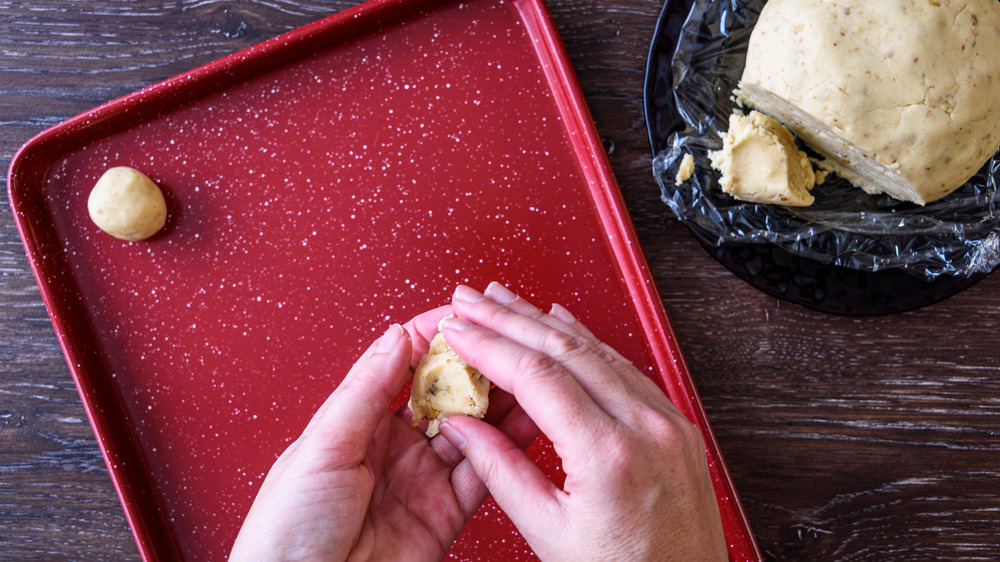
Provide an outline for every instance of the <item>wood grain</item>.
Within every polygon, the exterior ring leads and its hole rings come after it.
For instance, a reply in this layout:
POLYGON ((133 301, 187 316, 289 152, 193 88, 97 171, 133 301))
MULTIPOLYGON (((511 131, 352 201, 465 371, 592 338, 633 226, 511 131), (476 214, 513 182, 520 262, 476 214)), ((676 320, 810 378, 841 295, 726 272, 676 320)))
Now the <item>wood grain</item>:
MULTIPOLYGON (((934 306, 899 315, 861 319, 823 315, 766 296, 722 269, 665 210, 653 179, 641 102, 645 60, 660 4, 636 0, 551 0, 549 5, 575 67, 662 296, 765 557, 770 560, 832 560, 995 559, 1000 557, 1000 342, 1000 277, 993 275, 963 293, 934 306)), ((32 2, 0 2, 0 162, 5 170, 18 147, 44 128, 94 106, 350 6, 342 1, 268 1, 36 0, 32 2)), ((10 560, 127 560, 139 557, 36 287, 4 197, 0 207, 0 549, 10 560)))

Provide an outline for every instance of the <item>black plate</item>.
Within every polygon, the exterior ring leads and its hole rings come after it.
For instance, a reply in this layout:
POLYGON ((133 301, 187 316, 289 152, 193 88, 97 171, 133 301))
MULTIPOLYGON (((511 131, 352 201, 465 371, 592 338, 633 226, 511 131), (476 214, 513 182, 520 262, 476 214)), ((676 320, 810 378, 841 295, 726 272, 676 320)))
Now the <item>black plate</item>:
MULTIPOLYGON (((914 309, 934 303, 956 294, 984 278, 990 272, 973 272, 966 275, 940 275, 931 279, 900 269, 865 270, 824 263, 789 251, 778 245, 766 242, 718 242, 718 237, 696 221, 682 221, 707 251, 726 268, 755 287, 775 297, 826 313, 856 316, 885 315, 914 309)), ((678 109, 674 95, 672 71, 675 47, 694 0, 667 0, 660 15, 648 57, 644 90, 645 113, 653 156, 668 148, 671 137, 685 128, 685 122, 678 109)), ((756 13, 747 13, 746 17, 756 19, 756 13)), ((715 85, 716 92, 721 91, 722 85, 715 85)))

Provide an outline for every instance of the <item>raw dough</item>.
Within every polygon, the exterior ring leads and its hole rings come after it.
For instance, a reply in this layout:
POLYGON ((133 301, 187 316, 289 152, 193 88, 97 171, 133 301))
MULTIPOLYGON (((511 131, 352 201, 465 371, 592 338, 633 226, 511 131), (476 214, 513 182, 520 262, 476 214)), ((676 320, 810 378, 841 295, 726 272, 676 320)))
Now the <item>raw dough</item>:
POLYGON ((675 177, 675 185, 679 186, 689 179, 690 179, 695 170, 695 164, 693 156, 689 153, 685 153, 683 157, 675 177))
POLYGON ((438 434, 440 421, 451 415, 465 415, 481 418, 485 415, 489 404, 490 381, 476 369, 465 362, 445 341, 443 334, 439 332, 431 341, 428 353, 422 357, 415 371, 408 404, 413 413, 412 422, 416 426, 420 420, 430 420, 426 432, 428 438, 438 434))
POLYGON ((883 193, 922 205, 946 195, 964 184, 1000 146, 1000 4, 996 0, 930 1, 878 0, 770 0, 764 7, 752 33, 738 95, 744 102, 785 124, 830 160, 837 173, 870 193, 883 193))
POLYGON ((146 175, 130 167, 120 166, 111 168, 104 173, 93 188, 88 199, 88 211, 93 222, 105 232, 117 238, 130 241, 144 240, 157 232, 164 226, 167 214, 166 202, 160 188, 146 175))
POLYGON ((784 127, 773 119, 756 111, 746 116, 734 113, 730 116, 729 129, 723 136, 723 149, 709 153, 711 165, 722 173, 720 184, 723 190, 737 199, 750 202, 791 206, 809 206, 815 199, 810 193, 816 178, 808 156, 796 147, 793 135, 784 127))

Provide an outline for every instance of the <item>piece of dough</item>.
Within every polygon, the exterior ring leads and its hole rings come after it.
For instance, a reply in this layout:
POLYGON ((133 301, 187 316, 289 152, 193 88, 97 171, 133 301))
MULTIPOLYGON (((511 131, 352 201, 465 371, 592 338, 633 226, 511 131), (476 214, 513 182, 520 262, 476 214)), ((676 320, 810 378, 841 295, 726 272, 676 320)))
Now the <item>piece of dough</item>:
POLYGON ((870 193, 883 193, 922 205, 944 196, 963 185, 1000 146, 1000 5, 994 0, 936 1, 868 0, 770 0, 763 8, 750 38, 746 64, 737 95, 748 105, 779 120, 827 157, 838 174, 870 193))
POLYGON ((679 186, 692 177, 695 170, 695 164, 693 156, 689 153, 685 153, 683 156, 675 177, 675 185, 679 186))
POLYGON ((428 438, 438 434, 440 422, 450 415, 464 415, 482 418, 486 413, 489 403, 490 381, 476 369, 465 362, 445 341, 443 334, 439 332, 431 341, 428 353, 422 357, 414 373, 408 405, 413 413, 412 422, 414 426, 421 420, 430 420, 426 432, 428 438))
POLYGON ((720 185, 725 192, 740 200, 751 202, 792 206, 809 206, 815 199, 810 193, 815 184, 815 175, 808 156, 796 147, 793 135, 784 127, 773 119, 756 111, 752 111, 746 116, 735 113, 730 116, 729 129, 723 136, 723 149, 708 153, 712 167, 721 172, 720 185))
POLYGON ((167 213, 167 206, 161 190, 151 179, 141 172, 130 167, 121 166, 110 168, 101 176, 88 197, 88 211, 93 222, 105 232, 117 238, 130 241, 136 241, 148 238, 160 230, 165 224, 167 213))

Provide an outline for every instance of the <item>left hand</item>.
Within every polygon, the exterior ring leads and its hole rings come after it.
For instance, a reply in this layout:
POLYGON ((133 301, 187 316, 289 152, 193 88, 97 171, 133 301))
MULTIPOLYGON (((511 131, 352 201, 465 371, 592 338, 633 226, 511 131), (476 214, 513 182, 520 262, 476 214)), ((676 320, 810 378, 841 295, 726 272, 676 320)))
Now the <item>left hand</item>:
MULTIPOLYGON (((437 322, 451 310, 444 307, 417 316, 404 327, 395 325, 369 347, 307 425, 301 436, 279 457, 263 483, 232 549, 230 560, 440 560, 489 492, 461 452, 440 435, 430 440, 410 424, 410 413, 405 405, 393 413, 388 407, 412 375, 413 370, 437 330, 437 322)), ((524 450, 539 432, 509 394, 494 390, 487 418, 524 450)))

